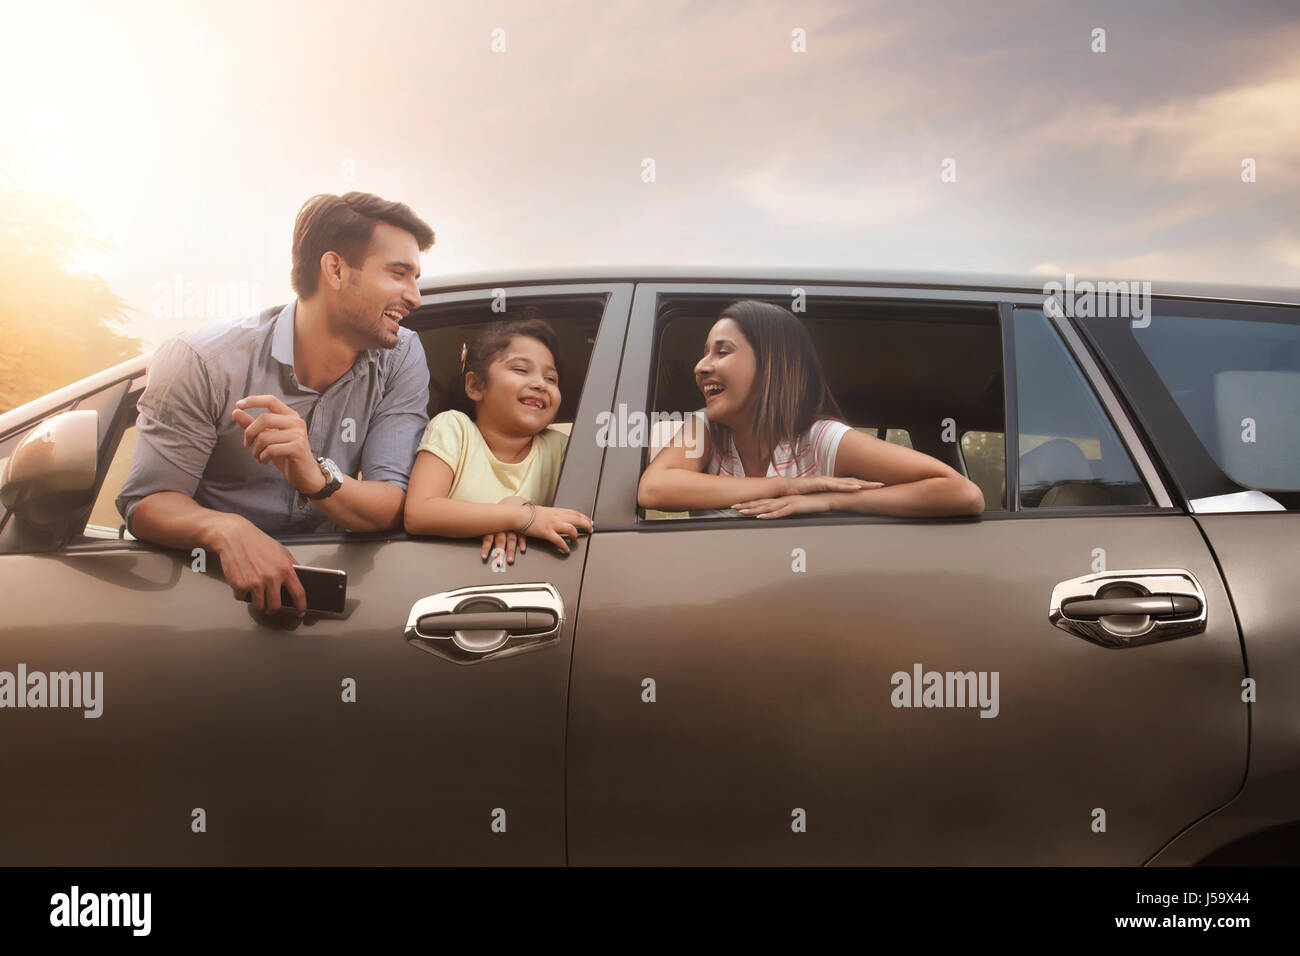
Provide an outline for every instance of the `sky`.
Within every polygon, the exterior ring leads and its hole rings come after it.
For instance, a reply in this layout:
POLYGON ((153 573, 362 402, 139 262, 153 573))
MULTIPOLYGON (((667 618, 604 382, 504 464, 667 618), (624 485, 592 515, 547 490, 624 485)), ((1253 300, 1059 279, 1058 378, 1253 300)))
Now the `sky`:
POLYGON ((234 317, 288 300, 291 232, 297 210, 311 194, 359 189, 406 202, 434 228, 438 242, 421 260, 425 276, 483 270, 634 264, 768 265, 1046 274, 1300 286, 1300 1, 1271 2, 809 2, 479 3, 409 2, 63 2, 53 6, 0 0, 0 195, 33 192, 75 203, 103 247, 83 249, 75 268, 102 276, 132 310, 126 328, 150 345, 210 318, 234 317), (186 314, 178 290, 203 289, 208 315, 186 314), (1245 160, 1253 160, 1254 182, 1242 182, 1245 160))

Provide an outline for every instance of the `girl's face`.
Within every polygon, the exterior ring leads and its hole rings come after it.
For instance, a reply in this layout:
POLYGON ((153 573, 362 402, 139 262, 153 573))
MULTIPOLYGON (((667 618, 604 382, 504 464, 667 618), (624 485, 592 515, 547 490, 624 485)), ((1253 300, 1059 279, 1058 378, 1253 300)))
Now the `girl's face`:
POLYGON ((722 318, 712 326, 706 341, 706 352, 695 368, 696 381, 704 396, 708 419, 728 426, 736 430, 747 429, 751 423, 756 400, 754 389, 757 367, 755 350, 731 318, 722 318))
POLYGON ((497 428, 519 434, 537 434, 549 426, 557 414, 561 399, 553 355, 543 343, 530 336, 516 335, 506 349, 488 367, 486 386, 475 374, 468 377, 466 389, 468 396, 477 403, 476 416, 479 422, 489 421, 497 428))

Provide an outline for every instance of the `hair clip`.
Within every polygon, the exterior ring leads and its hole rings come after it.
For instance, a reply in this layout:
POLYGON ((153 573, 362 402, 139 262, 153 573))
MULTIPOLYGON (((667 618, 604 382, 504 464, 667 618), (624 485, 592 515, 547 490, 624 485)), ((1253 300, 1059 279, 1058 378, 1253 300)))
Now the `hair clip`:
POLYGON ((461 370, 461 374, 464 375, 467 355, 467 344, 463 342, 460 356, 461 370))

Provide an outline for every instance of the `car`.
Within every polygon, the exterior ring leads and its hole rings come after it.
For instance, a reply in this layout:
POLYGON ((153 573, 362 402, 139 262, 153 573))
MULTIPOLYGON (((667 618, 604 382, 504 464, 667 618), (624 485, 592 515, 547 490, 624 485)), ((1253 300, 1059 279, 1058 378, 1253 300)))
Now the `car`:
POLYGON ((419 334, 431 369, 430 414, 459 367, 460 343, 505 306, 538 305, 558 332, 568 375, 556 424, 571 433, 555 504, 592 515, 596 528, 565 555, 539 541, 512 565, 480 559, 480 543, 386 532, 283 536, 299 564, 346 572, 345 610, 283 622, 236 600, 214 557, 133 540, 112 505, 130 462, 147 358, 136 358, 0 416, 0 582, 5 594, 0 636, 0 751, 5 754, 0 862, 11 865, 416 864, 1154 864, 1300 862, 1300 670, 1294 665, 1300 604, 1300 298, 1296 290, 1159 284, 1138 320, 1092 284, 956 274, 677 267, 504 272, 428 279, 406 324, 419 334), (704 405, 692 375, 710 325, 728 302, 757 297, 791 308, 807 324, 849 425, 948 462, 984 491, 982 516, 918 519, 833 513, 774 519, 703 517, 638 508, 637 483, 663 430, 610 429, 611 416, 679 417, 704 405))

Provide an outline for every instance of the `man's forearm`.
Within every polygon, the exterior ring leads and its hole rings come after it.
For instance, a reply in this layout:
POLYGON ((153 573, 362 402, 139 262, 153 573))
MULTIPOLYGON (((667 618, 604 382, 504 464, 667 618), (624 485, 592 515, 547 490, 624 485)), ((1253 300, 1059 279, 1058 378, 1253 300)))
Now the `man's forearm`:
POLYGON ((346 475, 339 489, 327 498, 313 502, 316 507, 336 524, 348 531, 383 531, 401 528, 406 493, 398 486, 386 481, 357 480, 346 475))
POLYGON ((131 512, 130 530, 135 537, 169 547, 181 549, 202 548, 219 554, 226 533, 232 523, 247 520, 240 516, 203 507, 184 493, 169 491, 151 494, 140 500, 131 512))

